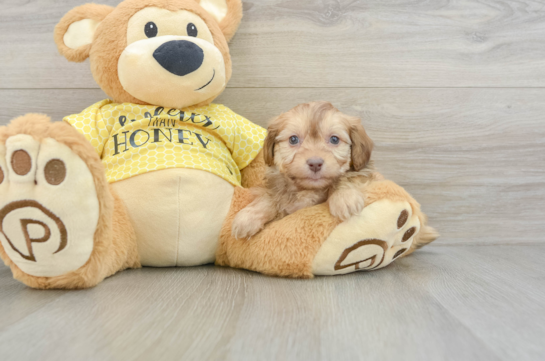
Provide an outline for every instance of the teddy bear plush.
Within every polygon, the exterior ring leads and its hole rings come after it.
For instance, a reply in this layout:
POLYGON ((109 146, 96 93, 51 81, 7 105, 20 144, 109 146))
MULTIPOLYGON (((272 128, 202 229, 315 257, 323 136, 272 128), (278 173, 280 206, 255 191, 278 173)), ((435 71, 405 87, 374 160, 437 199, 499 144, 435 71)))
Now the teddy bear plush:
POLYGON ((30 287, 71 289, 92 287, 120 270, 142 267, 194 266, 214 262, 219 265, 242 268, 276 276, 303 278, 379 269, 437 238, 417 202, 399 186, 387 180, 374 181, 365 191, 365 209, 344 223, 332 217, 324 204, 304 209, 271 224, 249 241, 231 237, 230 225, 236 213, 253 199, 247 188, 261 183, 265 168, 261 151, 266 131, 225 107, 212 102, 225 88, 231 76, 231 62, 228 43, 235 33, 242 17, 241 0, 125 0, 116 7, 88 4, 69 11, 55 28, 55 40, 61 54, 69 61, 81 62, 89 58, 93 77, 109 98, 59 122, 53 122, 45 115, 26 114, 0 129, 0 256, 16 278, 30 287))

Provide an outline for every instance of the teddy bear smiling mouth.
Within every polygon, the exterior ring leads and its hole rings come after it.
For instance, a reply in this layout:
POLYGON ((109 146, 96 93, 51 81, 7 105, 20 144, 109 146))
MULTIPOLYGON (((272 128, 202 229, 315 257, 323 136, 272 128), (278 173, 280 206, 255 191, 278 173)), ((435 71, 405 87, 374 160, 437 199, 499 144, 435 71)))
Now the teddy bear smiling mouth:
POLYGON ((213 74, 211 79, 206 84, 199 88, 194 91, 198 91, 203 89, 209 85, 214 80, 216 72, 215 73, 215 69, 213 69, 213 74))

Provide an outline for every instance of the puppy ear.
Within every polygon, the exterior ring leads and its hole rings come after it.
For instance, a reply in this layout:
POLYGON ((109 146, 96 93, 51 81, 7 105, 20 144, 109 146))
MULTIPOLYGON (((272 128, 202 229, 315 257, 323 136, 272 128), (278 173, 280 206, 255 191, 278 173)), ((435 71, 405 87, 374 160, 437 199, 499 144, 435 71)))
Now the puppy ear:
POLYGON ((217 20, 224 35, 228 41, 233 37, 237 30, 242 18, 242 0, 197 0, 202 8, 205 10, 217 20))
POLYGON ((274 164, 274 149, 276 141, 276 137, 278 136, 278 129, 277 129, 273 127, 269 127, 267 135, 264 141, 264 143, 263 154, 265 163, 269 166, 273 166, 274 164))
POLYGON ((103 19, 115 9, 107 5, 87 4, 74 8, 68 12, 55 27, 54 37, 59 51, 67 60, 74 62, 81 62, 88 58, 96 29, 103 19))
POLYGON ((359 171, 363 169, 368 163, 371 157, 372 150, 374 145, 373 142, 367 134, 359 119, 350 128, 350 136, 352 144, 351 147, 351 153, 352 167, 355 171, 359 171))

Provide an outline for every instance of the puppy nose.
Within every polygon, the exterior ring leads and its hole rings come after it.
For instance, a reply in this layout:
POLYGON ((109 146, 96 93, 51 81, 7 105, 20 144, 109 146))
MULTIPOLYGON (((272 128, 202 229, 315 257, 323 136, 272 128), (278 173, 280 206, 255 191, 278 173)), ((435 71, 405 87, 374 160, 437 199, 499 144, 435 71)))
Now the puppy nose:
POLYGON ((324 161, 322 158, 314 157, 307 160, 307 163, 311 171, 315 172, 315 173, 320 171, 324 162, 324 161))
POLYGON ((162 67, 173 74, 180 76, 184 76, 200 68, 204 59, 204 52, 198 45, 190 41, 182 40, 175 40, 164 43, 153 52, 153 56, 162 67))

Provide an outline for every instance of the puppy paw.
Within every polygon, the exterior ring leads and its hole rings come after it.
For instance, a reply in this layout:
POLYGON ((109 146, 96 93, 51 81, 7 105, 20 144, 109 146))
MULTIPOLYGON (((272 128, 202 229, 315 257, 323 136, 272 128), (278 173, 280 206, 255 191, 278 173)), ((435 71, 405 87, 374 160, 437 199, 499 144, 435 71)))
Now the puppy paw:
POLYGON ((259 232, 264 226, 264 222, 254 213, 248 209, 242 209, 236 216, 232 224, 231 232, 232 236, 238 239, 247 239, 259 232))
POLYGON ((329 205, 330 213, 335 217, 343 221, 347 220, 351 217, 362 212, 365 204, 364 201, 364 197, 362 193, 358 190, 354 189, 343 189, 335 192, 331 195, 328 201, 329 205))

